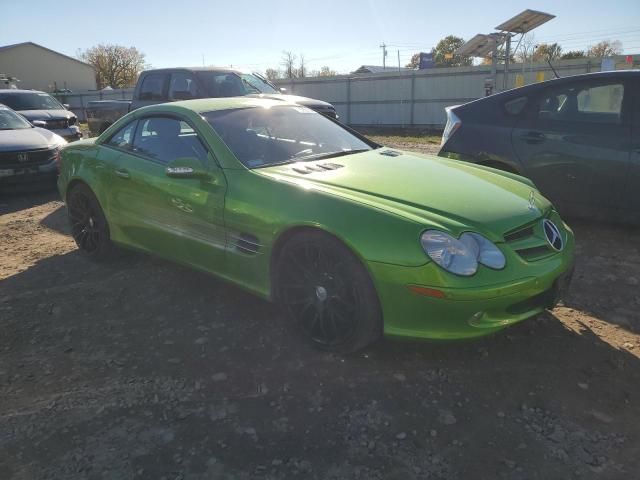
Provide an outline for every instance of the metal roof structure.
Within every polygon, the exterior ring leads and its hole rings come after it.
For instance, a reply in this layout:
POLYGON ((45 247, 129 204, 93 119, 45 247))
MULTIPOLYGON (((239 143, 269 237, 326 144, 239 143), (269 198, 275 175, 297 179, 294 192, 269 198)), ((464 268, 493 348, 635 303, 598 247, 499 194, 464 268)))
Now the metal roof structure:
POLYGON ((523 34, 532 30, 554 18, 556 16, 547 13, 529 9, 527 9, 496 27, 495 28, 496 30, 518 34, 523 34))

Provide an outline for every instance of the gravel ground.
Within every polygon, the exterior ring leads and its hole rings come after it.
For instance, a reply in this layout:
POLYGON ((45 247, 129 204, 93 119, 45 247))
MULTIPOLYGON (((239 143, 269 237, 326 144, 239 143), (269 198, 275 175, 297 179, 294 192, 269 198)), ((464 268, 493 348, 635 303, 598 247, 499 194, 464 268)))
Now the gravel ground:
POLYGON ((128 253, 109 265, 96 265, 79 256, 68 233, 64 207, 53 192, 0 198, 0 479, 399 479, 636 479, 640 470, 640 315, 640 230, 575 222, 578 244, 576 274, 565 306, 487 338, 471 342, 441 343, 384 340, 364 352, 345 357, 313 351, 294 338, 276 307, 215 279, 142 254, 128 253))

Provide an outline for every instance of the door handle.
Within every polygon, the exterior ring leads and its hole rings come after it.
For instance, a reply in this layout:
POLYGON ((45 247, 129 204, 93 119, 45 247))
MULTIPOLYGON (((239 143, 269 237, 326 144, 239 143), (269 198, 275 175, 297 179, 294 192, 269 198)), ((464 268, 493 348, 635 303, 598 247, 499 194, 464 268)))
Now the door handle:
POLYGON ((116 169, 115 171, 115 175, 121 178, 125 179, 129 179, 130 177, 130 176, 129 172, 125 169, 116 169))
POLYGON ((524 133, 520 138, 524 140, 526 143, 531 144, 538 144, 544 142, 546 138, 544 134, 542 132, 531 131, 524 133))

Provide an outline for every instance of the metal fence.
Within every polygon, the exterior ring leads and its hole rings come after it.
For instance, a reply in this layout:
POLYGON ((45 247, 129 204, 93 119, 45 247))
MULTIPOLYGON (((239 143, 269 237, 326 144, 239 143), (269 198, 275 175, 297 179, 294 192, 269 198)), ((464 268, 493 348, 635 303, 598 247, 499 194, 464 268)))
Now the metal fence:
POLYGON ((67 94, 55 94, 56 98, 62 103, 65 103, 69 105, 69 109, 75 113, 80 121, 82 122, 86 121, 86 106, 89 101, 100 100, 131 100, 134 92, 134 88, 128 88, 126 89, 119 89, 81 92, 75 92, 67 94))
MULTIPOLYGON (((394 72, 391 68, 388 73, 372 74, 356 74, 322 78, 285 79, 276 81, 278 86, 286 88, 288 93, 324 100, 333 104, 344 123, 357 126, 432 127, 442 127, 446 122, 445 107, 471 101, 485 96, 485 83, 492 77, 491 66, 481 66, 394 72)), ((555 78, 552 68, 546 64, 511 64, 506 81, 509 88, 555 78)), ((598 71, 601 69, 601 59, 585 59, 554 61, 554 67, 560 77, 598 71)), ((625 57, 620 56, 613 59, 614 68, 631 68, 629 64, 625 63, 625 57)), ((504 72, 498 72, 495 85, 503 85, 504 72)))
MULTIPOLYGON (((286 88, 288 93, 327 101, 335 106, 342 122, 356 126, 423 127, 442 127, 446 122, 445 107, 471 101, 485 96, 485 83, 492 77, 491 66, 482 66, 446 68, 397 72, 390 69, 387 73, 371 74, 356 74, 296 79, 281 79, 276 82, 278 86, 286 88)), ((86 121, 86 104, 93 100, 131 100, 134 88, 116 90, 81 92, 56 95, 62 102, 68 104, 81 121, 86 121)), ((548 64, 511 64, 507 78, 507 84, 511 88, 553 78, 555 74, 548 64)), ((554 61, 554 68, 560 76, 566 76, 601 71, 601 59, 585 59, 554 61)), ((609 63, 616 68, 629 68, 634 65, 626 64, 624 55, 611 58, 609 63)), ((494 85, 503 86, 504 72, 498 72, 494 85)))

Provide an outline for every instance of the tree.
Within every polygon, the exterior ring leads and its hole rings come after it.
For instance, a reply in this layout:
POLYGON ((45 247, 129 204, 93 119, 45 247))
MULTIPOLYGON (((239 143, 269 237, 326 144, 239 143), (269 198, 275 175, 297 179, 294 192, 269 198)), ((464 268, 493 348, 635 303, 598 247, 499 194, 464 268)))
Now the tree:
POLYGON ((558 43, 548 44, 538 44, 533 54, 533 60, 536 61, 548 62, 553 61, 559 59, 562 53, 562 48, 558 43))
POLYGON ((278 79, 282 77, 282 73, 280 70, 272 68, 267 68, 265 72, 265 76, 269 81, 273 81, 278 79))
POLYGON ((432 50, 433 58, 436 66, 446 66, 450 67, 455 66, 465 66, 472 65, 472 57, 456 55, 453 53, 465 43, 464 39, 453 35, 450 35, 440 40, 436 46, 432 50))
POLYGON ((324 77, 332 76, 336 76, 337 75, 336 71, 330 69, 330 67, 326 66, 322 66, 317 76, 324 77))
POLYGON ((533 32, 528 32, 530 33, 525 34, 522 39, 515 55, 516 60, 521 63, 529 63, 533 60, 533 56, 537 46, 535 36, 533 32))
POLYGON ((300 53, 299 58, 300 58, 299 62, 299 66, 296 73, 298 78, 303 78, 305 77, 307 72, 305 62, 304 55, 300 53))
POLYGON ((609 40, 603 40, 595 45, 590 47, 587 52, 587 56, 601 58, 609 56, 618 55, 622 54, 622 43, 618 40, 611 41, 609 40))
POLYGON ((404 66, 407 68, 419 69, 420 59, 420 53, 417 53, 413 54, 409 63, 404 66))
POLYGON ((583 58, 587 57, 585 51, 577 50, 573 50, 575 51, 569 51, 563 54, 562 54, 560 58, 564 60, 569 59, 576 59, 583 58))
POLYGON ((283 51, 282 56, 281 64, 284 69, 284 74, 285 78, 296 78, 296 70, 295 66, 296 56, 290 51, 283 51))
POLYGON ((109 86, 113 88, 125 88, 135 86, 139 73, 150 66, 145 62, 145 55, 139 51, 134 47, 127 47, 111 44, 100 44, 83 51, 78 51, 78 57, 93 66, 96 74, 96 83, 99 89, 109 86))

